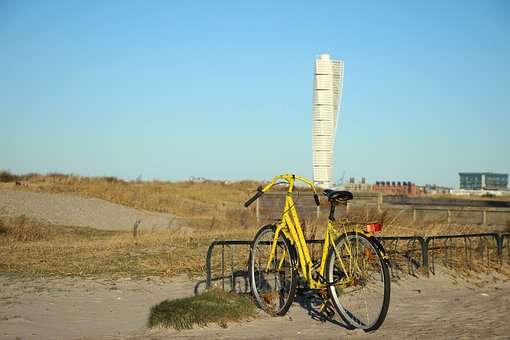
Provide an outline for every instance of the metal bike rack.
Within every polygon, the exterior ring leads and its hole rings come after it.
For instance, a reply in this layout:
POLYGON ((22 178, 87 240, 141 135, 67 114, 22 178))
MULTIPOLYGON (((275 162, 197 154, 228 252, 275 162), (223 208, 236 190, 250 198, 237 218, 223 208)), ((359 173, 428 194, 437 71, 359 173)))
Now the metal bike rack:
MULTIPOLYGON (((404 256, 407 261, 407 272, 411 275, 415 275, 415 266, 422 266, 435 275, 436 250, 440 250, 443 254, 443 262, 445 266, 453 266, 454 255, 453 251, 456 246, 453 240, 458 239, 463 240, 464 254, 464 260, 467 266, 471 271, 473 263, 473 242, 477 242, 479 253, 477 257, 487 261, 486 266, 490 269, 491 241, 495 242, 500 265, 505 257, 510 263, 510 233, 499 235, 495 233, 482 233, 478 234, 449 235, 445 236, 432 236, 425 238, 418 236, 377 237, 387 251, 391 263, 390 270, 392 277, 400 278, 399 272, 400 264, 397 257, 400 244, 405 244, 404 256), (414 256, 419 245, 421 249, 421 259, 414 256), (506 246, 506 253, 503 253, 506 246), (441 244, 436 246, 436 242, 441 244)), ((236 276, 239 272, 234 269, 234 246, 251 246, 252 240, 214 240, 209 247, 206 259, 206 290, 211 288, 212 275, 211 262, 213 251, 217 246, 221 246, 221 278, 221 288, 225 289, 226 256, 229 256, 230 275, 230 287, 233 292, 236 288, 236 276)), ((306 240, 307 244, 323 244, 325 240, 306 240)), ((247 265, 241 270, 246 275, 247 265)), ((249 259, 245 259, 246 265, 249 259)))
MULTIPOLYGON (((236 272, 234 266, 234 254, 232 246, 250 246, 253 242, 250 240, 216 240, 211 243, 208 249, 206 260, 206 289, 210 289, 212 280, 212 268, 211 263, 212 255, 213 251, 216 246, 221 246, 221 280, 222 289, 225 290, 225 249, 229 250, 230 256, 230 278, 231 290, 235 292, 235 274, 236 272)), ((309 244, 323 244, 325 240, 307 240, 306 243, 309 244)), ((246 259, 246 263, 249 261, 246 259)), ((245 267, 244 270, 248 270, 245 267)))
POLYGON ((501 239, 499 235, 495 233, 483 233, 479 234, 448 235, 442 236, 431 236, 427 238, 425 242, 427 251, 431 251, 431 263, 430 270, 433 275, 435 275, 435 259, 436 249, 440 248, 443 252, 443 262, 445 266, 453 267, 453 257, 454 239, 464 239, 464 247, 465 261, 467 266, 471 271, 472 267, 473 248, 472 243, 473 239, 478 239, 478 248, 480 252, 479 257, 483 260, 485 256, 487 259, 487 267, 490 267, 490 244, 489 239, 494 239, 496 245, 498 256, 501 259, 502 252, 501 239), (442 246, 436 247, 436 240, 444 240, 442 246))
POLYGON ((213 249, 217 246, 221 246, 222 258, 221 271, 222 289, 225 290, 225 247, 229 250, 230 254, 231 276, 231 290, 235 292, 234 259, 234 253, 231 246, 242 245, 250 245, 253 241, 243 240, 216 240, 211 243, 208 249, 206 260, 206 289, 211 289, 211 261, 213 249))
MULTIPOLYGON (((214 240, 208 248, 206 259, 206 289, 210 289, 212 281, 212 267, 211 262, 214 249, 219 246, 221 247, 221 278, 221 286, 224 291, 225 287, 225 282, 226 278, 225 273, 226 261, 225 263, 226 249, 228 252, 230 263, 230 286, 232 291, 235 291, 236 287, 235 277, 237 272, 234 267, 234 253, 233 246, 250 246, 253 241, 247 240, 214 240)), ((388 241, 393 243, 389 245, 395 250, 393 254, 394 258, 389 260, 396 266, 398 266, 396 255, 399 240, 403 240, 408 241, 406 255, 408 259, 409 273, 414 275, 414 263, 420 263, 413 255, 417 240, 421 248, 421 264, 426 267, 428 264, 428 253, 424 247, 425 241, 422 237, 408 236, 403 236, 401 237, 379 237, 378 239, 384 243, 388 241)), ((306 240, 306 244, 323 244, 324 240, 306 240)), ((396 271, 397 267, 394 270, 391 266, 392 276, 400 277, 396 271)), ((247 272, 247 267, 242 269, 247 272)), ((247 264, 248 259, 246 259, 247 264)))
POLYGON ((391 265, 390 270, 392 277, 400 278, 398 271, 400 266, 397 258, 399 242, 402 241, 406 241, 406 249, 404 255, 406 257, 408 266, 408 273, 411 275, 415 275, 415 265, 427 267, 428 265, 428 252, 426 248, 426 244, 424 238, 420 236, 397 236, 395 237, 378 237, 387 251, 389 256, 391 265), (419 259, 414 257, 417 241, 421 249, 421 258, 419 259), (385 246, 388 241, 389 243, 389 247, 385 246))

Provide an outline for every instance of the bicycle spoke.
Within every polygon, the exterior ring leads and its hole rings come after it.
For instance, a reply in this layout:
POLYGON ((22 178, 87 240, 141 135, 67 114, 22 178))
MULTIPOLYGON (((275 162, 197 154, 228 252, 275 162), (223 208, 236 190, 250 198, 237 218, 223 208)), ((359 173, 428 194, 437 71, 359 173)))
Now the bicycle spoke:
POLYGON ((253 244, 250 259, 250 281, 253 294, 259 306, 267 312, 274 315, 283 315, 289 308, 293 300, 297 283, 297 278, 293 268, 289 249, 290 245, 288 241, 280 237, 272 253, 272 247, 275 233, 274 226, 265 226, 256 237, 253 244))

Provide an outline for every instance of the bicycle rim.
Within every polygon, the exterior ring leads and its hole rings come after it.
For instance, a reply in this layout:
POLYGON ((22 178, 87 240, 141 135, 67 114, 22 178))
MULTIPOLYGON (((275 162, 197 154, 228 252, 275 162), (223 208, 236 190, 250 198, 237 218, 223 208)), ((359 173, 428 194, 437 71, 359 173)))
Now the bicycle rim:
POLYGON ((297 284, 297 278, 292 263, 290 242, 280 234, 278 240, 275 253, 268 270, 266 268, 271 253, 271 249, 275 233, 275 227, 271 225, 261 228, 255 238, 251 248, 249 266, 251 290, 254 297, 258 304, 263 310, 272 315, 284 315, 288 310, 293 301, 297 284))
POLYGON ((345 272, 350 273, 351 279, 345 284, 340 284, 329 287, 329 292, 332 302, 344 321, 353 327, 359 328, 369 331, 379 328, 385 319, 389 305, 390 297, 390 282, 388 269, 374 243, 362 234, 350 233, 339 238, 331 249, 327 259, 326 273, 328 281, 346 280, 346 276, 342 267, 341 261, 345 268, 345 272))

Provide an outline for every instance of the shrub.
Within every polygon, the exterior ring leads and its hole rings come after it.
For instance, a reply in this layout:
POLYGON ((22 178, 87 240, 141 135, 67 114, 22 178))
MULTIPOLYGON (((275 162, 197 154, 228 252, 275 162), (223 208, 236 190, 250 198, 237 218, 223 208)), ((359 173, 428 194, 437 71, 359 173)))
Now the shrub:
POLYGON ((0 182, 12 182, 20 180, 20 176, 15 175, 13 174, 9 171, 3 170, 4 171, 0 171, 0 182))
POLYGON ((254 316, 255 310, 255 304, 251 298, 234 293, 229 293, 217 289, 208 291, 197 296, 172 300, 165 300, 151 308, 147 326, 151 328, 156 326, 171 327, 177 330, 190 329, 195 325, 204 326, 210 323, 216 323, 225 328, 228 322, 235 321, 239 321, 254 316))

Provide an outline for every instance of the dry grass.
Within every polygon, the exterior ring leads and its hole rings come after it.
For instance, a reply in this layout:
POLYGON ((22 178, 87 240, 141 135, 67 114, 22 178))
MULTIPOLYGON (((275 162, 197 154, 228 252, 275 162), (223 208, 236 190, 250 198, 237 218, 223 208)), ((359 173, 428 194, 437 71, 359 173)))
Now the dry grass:
POLYGON ((43 239, 47 234, 47 230, 45 230, 44 226, 40 224, 33 221, 28 220, 25 216, 20 216, 16 217, 5 217, 0 220, 0 237, 7 242, 15 242, 38 241, 43 239))
MULTIPOLYGON (((12 183, 6 184, 10 188, 50 193, 74 194, 104 199, 139 209, 173 213, 196 229, 192 232, 177 232, 173 230, 140 231, 135 228, 130 232, 102 231, 94 229, 45 225, 22 216, 0 218, 0 271, 9 275, 50 276, 95 276, 120 277, 171 276, 184 273, 205 275, 205 256, 212 241, 218 239, 234 239, 251 240, 261 224, 255 220, 254 208, 244 209, 243 202, 251 196, 258 183, 248 182, 227 183, 210 181, 202 182, 160 182, 124 181, 113 177, 89 178, 60 174, 15 176, 4 172, 1 178, 21 181, 29 186, 16 186, 12 183)), ((382 236, 417 236, 446 235, 487 232, 494 230, 480 230, 480 226, 456 225, 441 222, 418 224, 397 215, 393 216, 373 210, 351 209, 348 216, 351 220, 363 222, 384 222, 382 236)), ((303 221, 307 239, 323 239, 326 223, 324 219, 303 221)), ((236 248, 235 268, 245 268, 248 250, 236 248)), ((467 260, 462 248, 458 246, 452 263, 464 264, 467 260)), ((213 272, 217 273, 221 262, 221 251, 214 251, 212 260, 213 272)), ((321 252, 321 246, 312 246, 312 252, 315 256, 321 252)), ((491 248, 489 266, 493 267, 493 252, 491 248)))
POLYGON ((0 271, 5 274, 27 276, 82 276, 127 277, 138 278, 150 276, 171 276, 185 273, 202 275, 205 271, 205 255, 210 244, 215 239, 251 238, 255 230, 246 230, 237 233, 215 232, 177 232, 173 230, 139 231, 134 239, 132 232, 104 231, 91 228, 75 227, 59 227, 43 225, 24 219, 25 223, 20 223, 18 219, 4 219, 0 220, 1 231, 0 236, 0 271), (22 239, 19 235, 25 235, 22 239))

